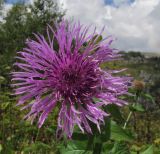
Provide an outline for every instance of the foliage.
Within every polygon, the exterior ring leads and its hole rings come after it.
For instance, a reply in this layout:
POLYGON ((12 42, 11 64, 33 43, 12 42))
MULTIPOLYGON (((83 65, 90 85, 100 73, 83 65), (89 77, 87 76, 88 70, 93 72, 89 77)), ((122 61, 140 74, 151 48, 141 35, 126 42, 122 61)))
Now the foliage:
POLYGON ((33 37, 33 33, 34 33, 38 32, 43 34, 46 30, 47 23, 48 24, 54 24, 54 22, 60 21, 64 13, 61 13, 56 3, 55 3, 51 0, 42 1, 44 0, 38 0, 32 5, 17 4, 12 7, 12 8, 7 14, 7 16, 2 18, 4 20, 0 25, 0 74, 3 76, 8 78, 8 73, 15 59, 13 58, 16 54, 17 51, 21 50, 24 46, 24 45, 26 38, 30 38, 33 37))
POLYGON ((134 77, 135 79, 145 81, 145 86, 143 89, 139 90, 133 88, 130 90, 131 96, 125 96, 123 97, 129 101, 129 105, 123 108, 118 107, 114 105, 109 105, 104 109, 110 113, 110 117, 105 119, 105 125, 102 125, 102 133, 98 132, 95 125, 92 126, 94 133, 93 135, 82 134, 76 127, 72 139, 69 140, 65 138, 57 140, 55 136, 56 128, 56 120, 51 120, 56 118, 56 112, 52 113, 45 124, 40 130, 34 122, 32 125, 27 121, 22 120, 27 111, 22 113, 19 108, 15 106, 17 98, 16 98, 11 94, 10 79, 9 73, 13 69, 11 66, 15 59, 13 58, 18 50, 21 50, 24 46, 25 39, 33 36, 32 33, 37 32, 44 33, 45 29, 47 23, 51 23, 55 21, 60 21, 64 13, 61 12, 55 3, 51 0, 44 1, 42 0, 38 0, 32 5, 17 4, 8 12, 7 16, 2 18, 4 21, 0 23, 0 118, 1 116, 0 125, 0 153, 4 154, 17 153, 46 153, 77 154, 137 154, 160 154, 160 134, 159 130, 160 100, 160 84, 159 80, 160 76, 160 57, 146 57, 139 52, 135 53, 134 52, 124 53, 124 61, 112 62, 102 67, 110 67, 114 69, 128 67, 127 73, 134 77))

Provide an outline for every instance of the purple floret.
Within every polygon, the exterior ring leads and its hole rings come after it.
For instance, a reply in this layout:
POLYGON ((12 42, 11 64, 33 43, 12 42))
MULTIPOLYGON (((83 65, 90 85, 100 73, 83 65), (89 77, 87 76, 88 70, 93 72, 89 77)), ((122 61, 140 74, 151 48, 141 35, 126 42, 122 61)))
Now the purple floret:
POLYGON ((88 32, 89 28, 83 26, 78 23, 71 23, 67 21, 62 21, 61 23, 56 25, 56 29, 48 25, 47 33, 48 37, 46 40, 43 35, 36 35, 35 33, 36 40, 26 40, 26 47, 22 51, 18 52, 17 62, 15 64, 22 71, 14 72, 12 80, 16 82, 13 86, 16 86, 15 93, 16 95, 20 95, 18 105, 23 105, 22 109, 26 109, 30 108, 30 112, 24 117, 33 121, 37 116, 39 119, 38 124, 40 128, 48 116, 50 112, 52 112, 57 105, 60 106, 58 120, 57 135, 61 136, 64 134, 71 138, 75 125, 78 125, 82 132, 93 133, 90 124, 91 122, 97 125, 98 130, 100 131, 100 125, 104 123, 104 117, 109 115, 102 110, 103 106, 110 104, 115 104, 119 106, 126 104, 124 100, 119 99, 120 95, 127 94, 130 78, 113 76, 115 71, 108 70, 106 71, 102 70, 100 66, 102 63, 118 59, 121 56, 115 52, 110 46, 111 41, 109 38, 102 40, 99 39, 101 34, 97 34, 94 30, 92 34, 88 32))

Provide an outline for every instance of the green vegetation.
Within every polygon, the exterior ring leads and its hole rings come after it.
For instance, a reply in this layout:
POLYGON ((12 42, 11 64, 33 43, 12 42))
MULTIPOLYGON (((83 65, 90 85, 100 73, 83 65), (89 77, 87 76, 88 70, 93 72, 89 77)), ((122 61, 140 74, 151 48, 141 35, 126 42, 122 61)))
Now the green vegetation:
POLYGON ((125 96, 123 97, 129 101, 129 105, 119 109, 116 105, 110 105, 105 108, 111 115, 111 117, 105 119, 105 124, 102 128, 102 132, 100 135, 93 124, 94 135, 82 134, 76 127, 72 140, 63 139, 57 140, 55 136, 56 130, 56 110, 51 114, 41 129, 39 130, 35 121, 31 126, 30 122, 23 120, 23 118, 27 111, 20 111, 19 107, 16 107, 17 98, 12 95, 12 90, 10 86, 10 72, 13 70, 12 65, 15 60, 13 57, 15 56, 17 51, 21 50, 24 46, 25 38, 32 38, 34 32, 38 32, 44 34, 46 29, 47 23, 52 24, 56 21, 60 21, 65 13, 60 11, 56 4, 51 0, 38 0, 32 5, 25 5, 22 3, 16 5, 10 10, 5 18, 0 23, 0 153, 5 154, 15 153, 54 154, 58 153, 63 154, 124 154, 160 154, 160 132, 159 128, 160 118, 159 120, 160 112, 160 57, 147 57, 139 52, 120 52, 123 54, 124 60, 105 64, 103 67, 109 67, 114 69, 127 68, 129 69, 122 74, 133 76, 136 81, 133 82, 134 86, 129 90, 134 96, 125 96))

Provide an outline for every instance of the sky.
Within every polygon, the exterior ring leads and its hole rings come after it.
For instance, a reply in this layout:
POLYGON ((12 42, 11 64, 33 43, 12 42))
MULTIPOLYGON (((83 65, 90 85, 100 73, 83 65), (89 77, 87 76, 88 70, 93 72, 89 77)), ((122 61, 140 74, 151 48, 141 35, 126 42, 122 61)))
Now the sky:
POLYGON ((31 0, 4 0, 7 2, 5 3, 12 4, 16 4, 18 2, 22 2, 29 1, 31 0))
MULTIPOLYGON (((119 49, 119 50, 134 51, 156 52, 160 52, 160 0, 57 0, 59 4, 62 9, 66 10, 65 19, 73 19, 79 21, 84 24, 87 25, 93 24, 92 25, 97 27, 97 31, 100 31, 103 26, 105 26, 105 29, 102 35, 107 36, 112 35, 115 39, 113 46, 119 49)), ((12 3, 18 0, 7 0, 12 3)), ((32 1, 34 0, 29 0, 32 1)))

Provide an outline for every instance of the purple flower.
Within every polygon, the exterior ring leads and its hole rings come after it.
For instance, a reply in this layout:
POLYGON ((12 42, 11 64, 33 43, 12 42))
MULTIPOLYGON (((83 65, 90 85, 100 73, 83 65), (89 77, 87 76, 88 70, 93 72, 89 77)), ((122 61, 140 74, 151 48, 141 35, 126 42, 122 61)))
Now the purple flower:
POLYGON ((70 138, 73 132, 74 126, 78 125, 82 132, 92 133, 90 125, 91 122, 97 125, 98 130, 100 131, 100 125, 104 123, 104 117, 109 115, 102 110, 103 106, 110 104, 115 104, 121 106, 127 103, 119 98, 120 95, 127 94, 128 84, 131 78, 125 77, 111 76, 117 71, 105 70, 107 71, 102 70, 100 66, 102 63, 118 59, 120 55, 115 52, 110 47, 112 40, 108 38, 100 41, 100 35, 95 32, 91 33, 88 32, 89 28, 83 26, 78 23, 70 23, 66 21, 62 21, 61 23, 56 25, 55 28, 48 26, 47 33, 48 37, 45 40, 44 36, 35 34, 36 40, 27 40, 26 43, 27 47, 23 49, 23 51, 18 52, 17 62, 15 64, 22 71, 13 72, 13 78, 12 80, 17 82, 12 86, 16 86, 15 93, 16 95, 20 95, 18 105, 23 105, 23 109, 30 108, 30 112, 25 116, 26 119, 30 119, 32 123, 37 116, 39 119, 38 124, 41 128, 49 113, 53 111, 56 106, 61 107, 59 109, 57 134, 61 136, 65 134, 70 138))

